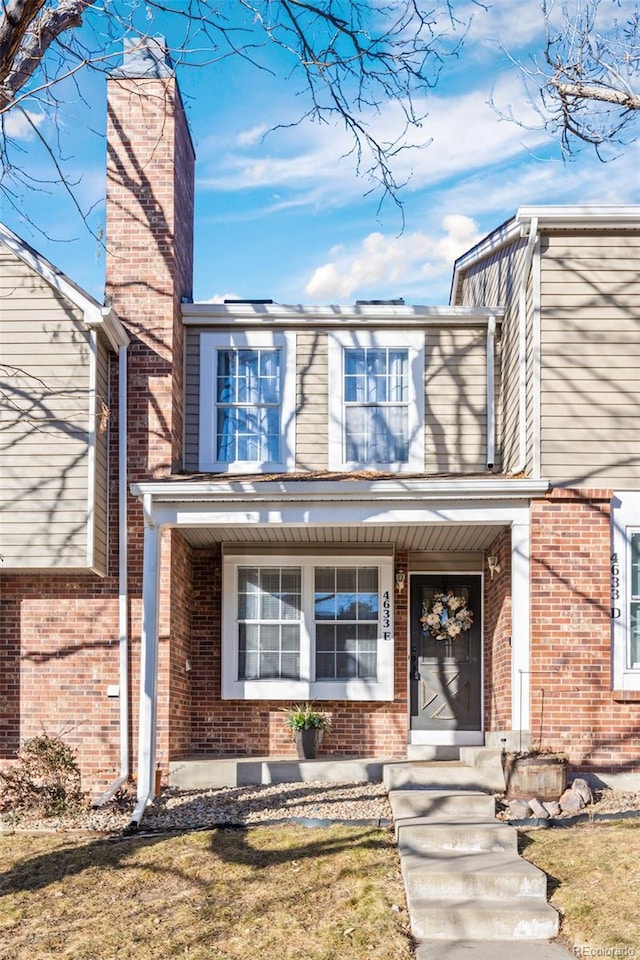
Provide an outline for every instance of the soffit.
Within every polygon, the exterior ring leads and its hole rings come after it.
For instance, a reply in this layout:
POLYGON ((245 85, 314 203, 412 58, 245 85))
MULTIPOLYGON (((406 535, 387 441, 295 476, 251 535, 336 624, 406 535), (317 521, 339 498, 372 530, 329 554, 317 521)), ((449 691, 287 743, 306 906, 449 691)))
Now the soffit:
POLYGON ((502 528, 495 524, 462 524, 443 524, 388 526, 326 526, 322 527, 273 525, 269 526, 232 526, 224 528, 190 528, 182 525, 179 532, 193 548, 206 548, 222 543, 245 543, 299 546, 311 546, 315 544, 349 545, 370 544, 394 544, 397 549, 418 552, 441 552, 482 551, 487 549, 502 528))

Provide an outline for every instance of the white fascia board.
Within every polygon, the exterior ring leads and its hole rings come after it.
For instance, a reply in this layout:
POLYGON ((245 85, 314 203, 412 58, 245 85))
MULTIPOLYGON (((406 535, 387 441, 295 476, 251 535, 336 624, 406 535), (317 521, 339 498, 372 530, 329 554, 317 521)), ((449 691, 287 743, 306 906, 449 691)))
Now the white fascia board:
POLYGON ((553 228, 590 227, 631 228, 640 230, 640 205, 585 205, 566 206, 557 205, 523 206, 518 208, 515 219, 515 223, 528 225, 536 219, 539 227, 553 228))
POLYGON ((4 225, 0 223, 0 242, 12 252, 63 296, 82 311, 85 324, 89 327, 102 327, 114 349, 129 342, 126 332, 112 309, 104 307, 57 268, 4 225))
POLYGON ((590 227, 626 229, 640 229, 640 205, 575 205, 571 206, 551 205, 520 206, 514 217, 494 230, 481 241, 455 261, 451 287, 450 303, 455 307, 461 273, 490 255, 528 234, 532 221, 537 221, 539 229, 568 229, 578 227, 586 228, 590 227))
POLYGON ((446 306, 404 306, 368 305, 356 306, 263 304, 265 305, 194 303, 182 305, 183 325, 258 326, 291 325, 333 327, 362 326, 383 327, 388 325, 394 327, 415 326, 419 327, 448 325, 455 326, 486 325, 491 316, 503 317, 504 311, 501 307, 471 306, 453 308, 446 306))
POLYGON ((159 528, 226 529, 233 527, 260 529, 311 528, 322 530, 329 526, 380 528, 400 528, 446 524, 474 526, 488 523, 505 526, 528 523, 529 501, 495 500, 453 501, 428 504, 423 500, 390 503, 371 501, 356 503, 350 501, 323 503, 308 502, 294 503, 284 501, 268 503, 203 501, 190 503, 168 502, 152 502, 148 507, 149 521, 159 528))
POLYGON ((251 482, 245 481, 214 483, 205 481, 189 482, 145 482, 131 485, 131 494, 142 499, 147 496, 157 503, 164 502, 239 502, 243 503, 286 502, 357 502, 423 500, 438 501, 528 499, 544 495, 549 489, 549 481, 521 479, 457 480, 404 480, 352 481, 347 479, 339 481, 313 481, 251 482))

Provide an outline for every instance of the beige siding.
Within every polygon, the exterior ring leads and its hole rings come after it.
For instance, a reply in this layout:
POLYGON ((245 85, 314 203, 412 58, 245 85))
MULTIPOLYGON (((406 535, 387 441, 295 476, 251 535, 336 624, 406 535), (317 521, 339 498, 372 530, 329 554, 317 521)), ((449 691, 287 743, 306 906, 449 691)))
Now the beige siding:
POLYGON ((300 332, 297 337, 297 386, 296 409, 296 464, 299 469, 319 470, 326 469, 328 464, 328 350, 326 333, 318 330, 300 332))
MULTIPOLYGON (((473 473, 486 469, 486 332, 483 328, 429 329, 425 334, 425 471, 432 473, 448 472, 473 473)), ((328 464, 328 339, 326 331, 316 328, 297 332, 296 453, 296 470, 326 470, 328 464)), ((186 339, 186 398, 185 465, 188 470, 198 470, 199 331, 189 328, 186 339)), ((500 389, 500 356, 496 360, 496 399, 500 389)))
MULTIPOLYGON (((500 343, 501 373, 498 400, 500 430, 497 434, 503 472, 509 473, 517 463, 519 455, 519 336, 518 295, 522 277, 527 240, 522 239, 495 253, 469 269, 464 276, 459 305, 481 305, 490 304, 504 307, 506 312, 502 323, 500 343)), ((528 394, 532 393, 529 385, 528 394)))
POLYGON ((80 311, 54 292, 50 286, 13 254, 0 247, 0 552, 3 556, 2 568, 69 568, 87 567, 88 437, 90 354, 89 335, 81 322, 80 311))
POLYGON ((575 485, 594 484, 624 488, 640 487, 640 236, 631 234, 563 234, 543 237, 541 267, 541 340, 542 362, 541 401, 541 445, 542 473, 557 484, 575 485))
POLYGON ((94 520, 94 567, 102 573, 106 572, 108 545, 108 505, 109 489, 108 485, 109 425, 108 409, 110 400, 109 381, 109 356, 105 343, 100 339, 98 343, 96 379, 96 412, 95 457, 94 520))
POLYGON ((199 400, 200 378, 200 331, 187 327, 185 338, 185 393, 184 414, 185 418, 184 445, 184 466, 187 471, 196 472, 199 468, 198 456, 199 438, 199 400))
POLYGON ((484 471, 486 462, 486 333, 484 329, 429 329, 426 334, 425 351, 426 391, 425 414, 425 443, 426 471, 431 472, 471 473, 484 471))

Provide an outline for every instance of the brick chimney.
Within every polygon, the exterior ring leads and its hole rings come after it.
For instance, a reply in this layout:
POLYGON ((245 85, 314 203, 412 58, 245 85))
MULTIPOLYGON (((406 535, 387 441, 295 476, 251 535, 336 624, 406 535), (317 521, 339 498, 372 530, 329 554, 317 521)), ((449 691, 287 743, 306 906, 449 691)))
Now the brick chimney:
POLYGON ((180 306, 183 298, 192 299, 193 260, 194 151, 175 75, 162 36, 139 41, 125 40, 123 65, 112 72, 108 80, 106 247, 106 294, 133 339, 129 357, 130 480, 164 477, 180 466, 182 450, 183 396, 183 343, 180 306))

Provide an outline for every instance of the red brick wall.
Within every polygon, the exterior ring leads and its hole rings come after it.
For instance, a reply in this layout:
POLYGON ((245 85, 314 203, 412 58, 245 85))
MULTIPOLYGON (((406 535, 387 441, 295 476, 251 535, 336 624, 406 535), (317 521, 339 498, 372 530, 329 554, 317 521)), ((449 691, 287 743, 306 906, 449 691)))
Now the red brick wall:
MULTIPOLYGON (((237 701, 220 699, 221 669, 220 604, 221 566, 219 554, 212 551, 193 551, 193 614, 191 691, 192 709, 191 749, 193 753, 265 755, 295 755, 295 747, 282 721, 282 701, 237 701)), ((342 702, 320 701, 321 707, 332 717, 332 730, 325 735, 319 755, 350 755, 405 756, 407 740, 407 649, 406 610, 407 588, 395 597, 395 693, 393 702, 342 702)), ((399 555, 396 563, 406 569, 406 557, 399 555)))
POLYGON ((171 574, 170 649, 169 706, 169 735, 168 752, 169 758, 184 756, 190 752, 191 728, 191 685, 189 680, 192 654, 191 646, 192 584, 191 549, 177 531, 171 531, 172 566, 171 574))
POLYGON ((76 750, 83 777, 83 789, 93 791, 106 787, 120 772, 119 700, 107 698, 107 686, 119 684, 119 654, 117 522, 117 452, 119 420, 117 410, 117 363, 112 359, 109 431, 109 552, 107 574, 103 579, 91 574, 54 574, 48 573, 0 574, 0 761, 12 760, 22 740, 44 732, 62 735, 64 740, 76 750))
MULTIPOLYGON (((108 80, 107 295, 130 335, 128 401, 129 481, 167 475, 180 461, 182 445, 182 331, 180 302, 192 290, 193 182, 193 151, 175 80, 108 80)), ((78 748, 85 789, 107 785, 119 771, 119 701, 107 699, 107 685, 118 683, 118 599, 117 364, 112 363, 109 548, 108 577, 44 575, 3 576, 0 591, 0 759, 11 759, 21 740, 42 730, 65 733, 65 740, 78 748)), ((184 668, 190 633, 189 550, 178 535, 163 544, 159 695, 159 749, 167 757, 170 735, 181 749, 189 741, 189 685, 184 668), (169 637, 175 649, 169 660, 169 637)), ((129 495, 132 741, 137 741, 140 617, 142 582, 142 517, 139 502, 129 495)))
POLYGON ((532 505, 532 669, 531 726, 534 745, 540 743, 565 751, 574 765, 584 770, 612 771, 638 768, 640 741, 640 703, 616 703, 612 697, 610 595, 610 491, 575 492, 558 490, 532 505))
POLYGON ((510 530, 505 528, 493 542, 485 555, 485 571, 487 556, 497 556, 501 567, 500 573, 495 575, 493 580, 488 572, 484 579, 484 697, 485 731, 511 729, 511 651, 510 640, 512 633, 511 606, 511 541, 510 530))
MULTIPOLYGON (((108 79, 107 237, 106 286, 112 305, 129 333, 128 436, 129 483, 166 476, 181 465, 183 417, 183 332, 181 314, 181 299, 192 296, 194 152, 175 79, 108 79)), ((190 551, 180 535, 167 533, 162 538, 160 578, 158 700, 158 759, 165 764, 175 750, 182 751, 188 744, 190 693, 185 663, 189 655, 190 629, 190 551)), ((131 638, 132 730, 137 741, 143 545, 143 520, 140 502, 129 498, 129 587, 131 598, 131 638)))

